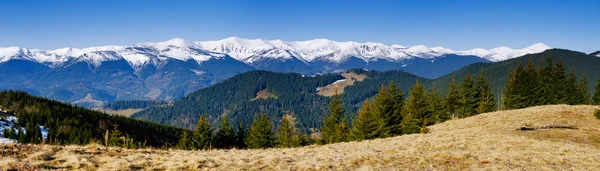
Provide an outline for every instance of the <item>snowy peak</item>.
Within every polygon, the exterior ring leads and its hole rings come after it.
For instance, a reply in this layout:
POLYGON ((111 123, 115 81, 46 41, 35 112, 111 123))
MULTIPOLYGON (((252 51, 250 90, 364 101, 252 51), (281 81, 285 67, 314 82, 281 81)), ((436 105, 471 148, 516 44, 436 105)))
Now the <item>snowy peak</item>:
POLYGON ((296 59, 308 63, 318 60, 339 63, 353 57, 368 61, 383 59, 393 61, 399 61, 412 58, 434 58, 449 54, 477 56, 495 62, 509 59, 528 54, 541 52, 552 48, 542 43, 537 43, 523 49, 514 49, 507 47, 500 47, 488 50, 479 48, 463 51, 455 51, 442 47, 436 47, 430 48, 424 45, 417 45, 408 47, 396 44, 389 45, 373 42, 360 43, 351 41, 345 42, 338 42, 327 39, 316 39, 304 41, 294 41, 288 42, 280 40, 246 39, 235 37, 231 37, 220 40, 191 42, 180 38, 176 38, 162 42, 154 42, 142 43, 131 46, 102 46, 79 49, 75 48, 64 48, 46 51, 42 50, 30 50, 26 48, 16 47, 0 48, 0 63, 13 59, 31 60, 53 67, 70 60, 75 59, 88 62, 97 65, 103 61, 119 59, 125 59, 132 67, 137 68, 142 65, 155 64, 162 60, 168 59, 185 60, 194 60, 199 63, 214 58, 220 58, 226 55, 250 65, 263 59, 276 59, 281 60, 296 59))
POLYGON ((597 51, 595 52, 588 54, 592 56, 600 57, 600 51, 597 51))

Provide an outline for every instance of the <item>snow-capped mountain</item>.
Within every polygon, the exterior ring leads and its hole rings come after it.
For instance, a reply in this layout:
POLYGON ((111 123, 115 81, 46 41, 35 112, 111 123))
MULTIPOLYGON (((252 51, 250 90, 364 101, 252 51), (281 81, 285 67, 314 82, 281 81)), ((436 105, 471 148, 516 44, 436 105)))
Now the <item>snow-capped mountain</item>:
POLYGON ((308 63, 318 60, 340 63, 352 57, 358 58, 368 62, 379 59, 383 59, 391 61, 399 61, 414 58, 434 58, 449 54, 477 56, 493 62, 501 61, 532 53, 538 53, 551 48, 545 44, 539 43, 523 49, 514 49, 507 47, 500 47, 488 50, 479 48, 463 51, 455 51, 441 47, 430 48, 424 45, 419 45, 407 47, 395 44, 390 46, 379 43, 368 42, 364 43, 352 42, 338 42, 326 39, 317 39, 305 41, 298 41, 286 42, 281 40, 245 39, 234 37, 214 41, 202 41, 192 42, 177 38, 162 42, 142 43, 131 46, 104 46, 79 49, 73 48, 64 48, 52 50, 30 50, 26 48, 14 47, 0 48, 0 62, 5 62, 11 59, 18 59, 34 61, 53 67, 70 60, 80 58, 95 65, 105 61, 124 59, 130 63, 134 68, 163 59, 175 59, 185 61, 191 59, 201 63, 212 58, 220 58, 226 55, 250 65, 265 58, 283 60, 296 59, 308 63), (110 51, 115 53, 99 53, 103 51, 110 51))
POLYGON ((310 75, 342 71, 357 68, 373 70, 402 70, 425 78, 435 78, 452 72, 472 63, 500 61, 531 53, 539 53, 551 47, 539 43, 523 49, 514 49, 502 47, 489 50, 483 49, 476 49, 465 51, 456 51, 442 47, 390 45, 371 42, 338 42, 326 39, 317 39, 305 41, 293 41, 289 42, 280 40, 246 39, 232 37, 215 41, 189 41, 177 38, 162 42, 151 42, 125 46, 103 46, 84 48, 64 48, 52 50, 42 50, 19 47, 0 48, 0 89, 15 89, 24 90, 30 93, 77 104, 82 106, 97 107, 105 103, 117 100, 150 99, 173 100, 201 88, 206 87, 238 74, 252 70, 266 70, 280 72, 294 72, 310 75))
POLYGON ((597 51, 595 52, 588 54, 592 56, 600 57, 600 51, 597 51))

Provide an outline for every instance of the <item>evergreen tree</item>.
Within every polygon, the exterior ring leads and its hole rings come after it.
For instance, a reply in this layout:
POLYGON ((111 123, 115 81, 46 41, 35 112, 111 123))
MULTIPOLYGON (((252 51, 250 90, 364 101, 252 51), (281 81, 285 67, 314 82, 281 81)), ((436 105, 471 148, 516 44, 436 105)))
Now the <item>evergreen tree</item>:
POLYGON ((229 123, 227 116, 224 116, 221 121, 219 129, 217 132, 215 137, 216 141, 216 147, 218 148, 222 148, 226 149, 231 148, 235 145, 235 136, 233 127, 229 123))
POLYGON ((453 74, 452 79, 452 81, 448 84, 449 88, 447 93, 445 97, 445 109, 444 111, 446 116, 442 117, 445 120, 450 119, 448 118, 454 117, 458 114, 458 110, 460 107, 460 90, 458 85, 456 82, 455 76, 453 74))
POLYGON ((539 70, 539 77, 538 79, 540 83, 537 87, 533 87, 536 97, 534 97, 537 101, 539 105, 556 104, 558 100, 557 92, 553 81, 556 73, 552 57, 547 57, 545 63, 539 70))
POLYGON ((17 138, 18 136, 18 142, 20 143, 24 143, 22 144, 30 143, 27 141, 26 134, 22 128, 18 128, 18 132, 16 133, 18 133, 17 138))
POLYGON ((118 125, 113 125, 113 129, 109 134, 108 144, 109 146, 118 147, 122 147, 124 144, 123 138, 124 139, 122 132, 117 129, 118 127, 118 125))
POLYGON ((569 104, 570 102, 570 93, 573 90, 570 84, 566 74, 566 69, 562 60, 558 60, 556 63, 554 70, 553 77, 551 82, 552 84, 555 96, 556 99, 554 104, 569 104))
POLYGON ((380 116, 384 123, 384 127, 386 130, 386 132, 392 129, 391 127, 394 126, 394 122, 393 122, 392 118, 394 111, 394 102, 392 99, 392 94, 393 92, 384 85, 382 84, 372 103, 372 109, 375 116, 380 116))
POLYGON ((578 85, 576 76, 574 70, 573 70, 568 74, 567 75, 567 80, 566 87, 563 87, 569 90, 568 93, 568 97, 567 95, 568 103, 566 104, 573 105, 579 104, 579 102, 581 99, 580 95, 581 95, 578 89, 578 85))
POLYGON ((392 136, 401 135, 402 133, 402 129, 400 125, 403 119, 402 115, 402 111, 404 107, 405 100, 404 97, 404 93, 400 86, 396 87, 396 85, 392 82, 389 87, 388 91, 390 91, 392 104, 393 104, 392 108, 392 112, 386 118, 386 126, 391 137, 392 136))
POLYGON ((208 121, 208 118, 204 115, 202 115, 198 121, 197 125, 192 135, 192 141, 191 149, 196 150, 206 150, 211 148, 212 146, 213 130, 212 132, 211 126, 208 121))
POLYGON ((428 118, 428 110, 427 97, 425 89, 421 83, 417 80, 415 84, 409 93, 409 97, 404 109, 403 120, 401 124, 402 129, 404 134, 418 133, 420 130, 420 128, 425 126, 425 121, 424 123, 425 118, 428 118))
POLYGON ((235 145, 238 149, 242 149, 246 148, 245 142, 246 136, 246 131, 244 125, 242 121, 240 121, 238 125, 238 127, 236 131, 235 138, 235 145))
POLYGON ((189 135, 187 131, 184 131, 177 145, 177 148, 183 150, 189 150, 190 148, 190 139, 189 135))
POLYGON ((323 143, 327 144, 345 141, 348 133, 347 134, 348 130, 346 125, 346 121, 343 117, 344 111, 343 107, 343 103, 337 93, 337 91, 328 107, 329 112, 326 116, 323 122, 323 126, 321 126, 321 134, 323 143))
POLYGON ((520 88, 521 95, 525 97, 524 100, 524 105, 525 107, 541 105, 543 100, 539 99, 542 95, 538 94, 542 92, 537 92, 535 88, 540 87, 541 81, 537 78, 539 78, 539 74, 535 65, 533 61, 533 59, 530 59, 520 79, 525 83, 525 87, 524 85, 521 90, 520 88))
POLYGON ((582 73, 582 74, 577 85, 577 90, 576 88, 577 93, 577 97, 575 99, 576 104, 589 104, 590 102, 590 97, 588 88, 587 79, 585 78, 585 74, 582 73))
POLYGON ((477 112, 478 114, 482 113, 491 112, 496 110, 496 105, 493 93, 492 92, 489 84, 482 71, 481 70, 475 82, 475 88, 477 93, 475 97, 476 97, 477 101, 477 112))
POLYGON ((592 100, 594 105, 600 105, 600 79, 598 79, 597 83, 596 83, 594 95, 593 94, 592 100))
POLYGON ((364 101, 362 106, 358 112, 358 114, 354 120, 350 133, 353 140, 359 140, 357 141, 368 139, 373 139, 377 138, 386 137, 387 133, 384 120, 374 112, 372 108, 373 104, 369 103, 368 99, 364 101))
POLYGON ((296 147, 299 145, 298 137, 296 134, 296 129, 294 125, 290 119, 286 117, 282 117, 282 122, 278 131, 277 138, 277 142, 279 147, 285 148, 296 147))
POLYGON ((521 78, 523 74, 524 70, 523 64, 519 64, 518 67, 511 71, 503 92, 502 105, 503 109, 517 109, 526 107, 524 102, 524 98, 521 93, 520 91, 525 84, 524 84, 522 79, 521 78))
POLYGON ((427 99, 426 97, 427 103, 428 116, 427 119, 426 117, 424 122, 426 126, 428 125, 432 125, 436 123, 440 123, 446 120, 444 112, 443 100, 440 96, 435 87, 435 85, 433 85, 429 90, 427 94, 427 99))
POLYGON ((476 112, 477 106, 477 99, 476 97, 477 91, 474 84, 473 79, 470 73, 469 73, 462 79, 460 87, 460 103, 461 107, 460 109, 461 117, 468 117, 474 115, 476 112))
POLYGON ((256 116, 253 122, 248 131, 248 134, 245 142, 248 148, 254 149, 263 148, 269 148, 274 146, 274 137, 272 131, 271 119, 265 114, 261 113, 257 118, 256 116))

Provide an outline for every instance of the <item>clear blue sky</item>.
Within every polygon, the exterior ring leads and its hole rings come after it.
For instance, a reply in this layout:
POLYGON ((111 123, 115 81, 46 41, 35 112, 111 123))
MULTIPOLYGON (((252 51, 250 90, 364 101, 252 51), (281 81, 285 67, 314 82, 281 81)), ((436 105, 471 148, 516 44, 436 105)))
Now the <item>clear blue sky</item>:
POLYGON ((456 1, 380 1, 364 0, 360 1, 346 0, 335 1, 321 0, 303 0, 299 1, 277 0, 272 1, 228 0, 147 0, 142 1, 126 0, 115 0, 41 1, 33 0, 13 1, 0 1, 0 47, 15 46, 43 49, 52 49, 64 47, 85 47, 103 45, 130 45, 142 42, 163 41, 176 37, 195 41, 220 39, 232 36, 246 38, 281 39, 286 41, 325 38, 337 41, 379 42, 386 44, 441 46, 457 50, 464 50, 477 47, 488 49, 504 45, 515 48, 522 48, 535 43, 542 42, 550 46, 588 52, 600 50, 600 0, 581 1, 575 0, 522 0, 494 1, 490 0, 456 1))

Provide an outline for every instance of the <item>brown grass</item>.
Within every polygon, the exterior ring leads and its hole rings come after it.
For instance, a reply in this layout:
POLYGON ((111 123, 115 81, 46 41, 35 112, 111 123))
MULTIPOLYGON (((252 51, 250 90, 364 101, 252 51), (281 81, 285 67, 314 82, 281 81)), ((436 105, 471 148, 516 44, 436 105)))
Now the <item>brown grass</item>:
POLYGON ((577 106, 555 105, 535 107, 517 110, 488 113, 462 119, 453 120, 429 127, 432 133, 407 135, 382 139, 284 149, 191 151, 143 149, 132 150, 116 148, 105 149, 99 145, 77 146, 21 145, 6 145, 1 148, 0 169, 54 169, 77 170, 131 170, 135 169, 154 170, 595 170, 600 167, 600 145, 598 141, 600 137, 600 120, 594 117, 595 106, 577 106), (516 130, 524 125, 533 126, 551 125, 550 124, 574 125, 579 129, 549 129, 530 131, 522 131, 516 130))
POLYGON ((330 97, 336 94, 336 92, 341 95, 343 92, 345 87, 354 85, 355 81, 361 82, 368 77, 366 75, 358 74, 351 72, 347 72, 341 74, 345 79, 345 81, 340 82, 333 84, 328 85, 324 87, 321 87, 318 93, 316 93, 322 96, 330 97))
POLYGON ((108 114, 117 115, 128 117, 144 109, 131 109, 115 110, 100 108, 95 108, 93 109, 102 112, 104 112, 108 114))
POLYGON ((251 100, 251 101, 259 99, 264 99, 273 98, 277 99, 278 97, 273 94, 271 94, 267 89, 263 89, 265 90, 262 90, 258 92, 257 93, 256 97, 252 99, 251 100))

